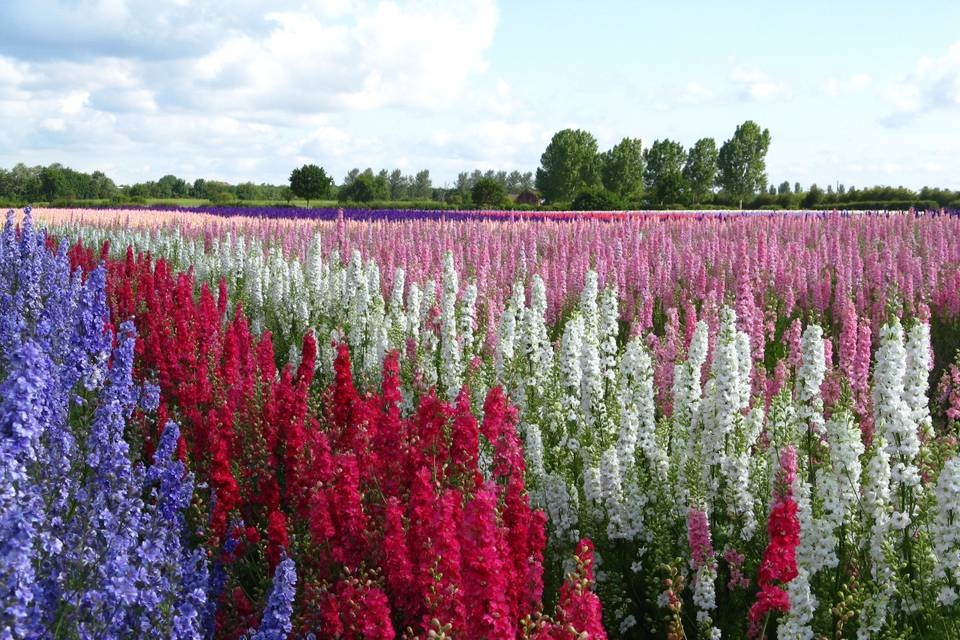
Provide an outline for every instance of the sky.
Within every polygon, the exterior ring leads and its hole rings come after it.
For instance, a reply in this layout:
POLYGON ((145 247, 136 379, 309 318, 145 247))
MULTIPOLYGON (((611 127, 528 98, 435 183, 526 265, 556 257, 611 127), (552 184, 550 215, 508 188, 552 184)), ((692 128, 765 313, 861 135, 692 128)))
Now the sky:
POLYGON ((665 136, 689 147, 702 136, 724 142, 741 122, 752 118, 773 135, 767 165, 769 181, 827 184, 960 187, 960 3, 954 0, 714 1, 451 0, 447 1, 275 0, 1 0, 0 5, 0 167, 58 162, 83 171, 103 170, 120 184, 148 180, 170 173, 186 178, 285 183, 292 168, 308 162, 320 164, 339 182, 351 167, 429 169, 435 185, 451 184, 459 171, 478 169, 534 171, 552 134, 568 126, 592 131, 603 151, 627 136, 641 138, 645 147, 665 136))

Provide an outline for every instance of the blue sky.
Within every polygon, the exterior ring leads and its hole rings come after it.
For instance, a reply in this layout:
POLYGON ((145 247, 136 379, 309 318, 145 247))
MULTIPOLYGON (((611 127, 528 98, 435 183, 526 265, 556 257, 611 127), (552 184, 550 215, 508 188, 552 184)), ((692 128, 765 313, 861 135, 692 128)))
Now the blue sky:
POLYGON ((772 182, 933 185, 960 188, 960 3, 948 0, 904 3, 891 0, 828 2, 622 2, 467 0, 444 2, 387 2, 343 0, 3 0, 0 9, 0 166, 60 162, 84 170, 102 169, 122 183, 164 175, 284 182, 292 167, 307 161, 320 163, 339 180, 352 167, 430 169, 436 185, 452 181, 458 171, 479 168, 534 170, 552 133, 567 126, 593 131, 604 150, 625 136, 640 137, 645 145, 667 136, 688 146, 705 135, 723 142, 744 119, 753 119, 772 131, 767 175, 772 182))

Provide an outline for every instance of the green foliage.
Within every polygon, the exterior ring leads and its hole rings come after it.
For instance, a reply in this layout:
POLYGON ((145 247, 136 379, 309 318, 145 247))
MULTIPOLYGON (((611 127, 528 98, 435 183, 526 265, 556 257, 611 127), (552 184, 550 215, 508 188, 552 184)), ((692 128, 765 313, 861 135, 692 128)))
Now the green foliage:
POLYGON ((820 202, 823 198, 823 192, 816 184, 812 184, 808 192, 806 193, 801 201, 801 206, 805 208, 812 208, 820 202))
POLYGON ((506 199, 506 191, 502 184, 493 179, 484 177, 475 182, 471 190, 471 195, 473 203, 476 207, 493 206, 501 206, 506 199))
POLYGON ((292 171, 290 178, 290 188, 295 195, 309 201, 323 198, 331 192, 333 181, 320 166, 308 164, 292 171))
POLYGON ((766 187, 767 180, 765 169, 765 157, 770 145, 771 137, 768 129, 762 129, 754 122, 749 120, 738 126, 732 138, 726 141, 720 149, 718 157, 719 177, 718 181, 720 186, 739 201, 741 208, 743 200, 766 187))
POLYGON ((602 182, 605 189, 623 200, 637 200, 643 195, 643 176, 645 167, 641 139, 623 138, 620 143, 601 155, 601 170, 602 182))
POLYGON ((610 191, 602 187, 590 187, 581 190, 571 204, 571 209, 578 211, 597 211, 620 210, 625 209, 624 204, 617 194, 610 191))
POLYGON ((645 174, 646 187, 654 202, 661 205, 667 203, 684 201, 687 188, 687 184, 683 174, 683 169, 686 158, 683 146, 679 143, 668 139, 655 141, 645 154, 646 167, 645 174))
POLYGON ((582 188, 600 185, 600 165, 597 142, 593 135, 583 130, 565 129, 555 134, 541 157, 541 165, 536 174, 536 187, 548 202, 570 201, 582 188))
POLYGON ((342 202, 347 202, 368 203, 376 199, 377 192, 376 191, 375 179, 371 174, 363 173, 356 176, 354 180, 349 184, 340 188, 338 195, 338 200, 342 202))
POLYGON ((693 204, 698 204, 709 200, 716 181, 718 166, 718 152, 715 141, 711 138, 702 138, 695 143, 693 147, 689 150, 683 170, 683 175, 687 183, 693 204))

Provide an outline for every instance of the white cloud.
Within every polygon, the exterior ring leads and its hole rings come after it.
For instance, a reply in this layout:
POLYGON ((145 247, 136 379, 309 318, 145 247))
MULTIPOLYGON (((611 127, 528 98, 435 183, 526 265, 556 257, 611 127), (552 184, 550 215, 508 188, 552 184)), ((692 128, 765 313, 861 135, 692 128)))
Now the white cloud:
POLYGON ((871 86, 873 81, 872 77, 868 74, 860 73, 847 77, 830 77, 822 84, 822 92, 829 97, 847 97, 858 94, 871 86))
POLYGON ((767 74, 753 67, 738 65, 733 70, 730 77, 735 95, 741 100, 761 102, 789 98, 790 92, 787 84, 770 79, 767 74))
POLYGON ((5 0, 0 3, 0 22, 6 29, 0 48, 0 136, 3 164, 36 157, 45 162, 81 157, 78 168, 116 164, 120 181, 142 179, 143 163, 119 159, 151 157, 151 167, 188 175, 194 166, 199 174, 221 177, 271 179, 299 158, 344 158, 343 163, 382 156, 389 164, 422 133, 394 127, 389 149, 373 135, 355 134, 361 113, 379 114, 379 122, 408 119, 415 112, 422 120, 454 113, 476 115, 476 122, 505 117, 518 106, 507 82, 487 75, 487 54, 499 20, 495 0, 466 0, 454 4, 430 0, 277 0, 269 5, 256 0, 85 0, 65 3, 54 0, 5 0), (246 175, 256 167, 261 175, 246 175))
POLYGON ((894 109, 883 121, 887 126, 900 126, 927 112, 945 109, 960 109, 960 41, 950 46, 943 56, 935 57, 922 57, 917 63, 913 72, 883 87, 882 94, 894 109))

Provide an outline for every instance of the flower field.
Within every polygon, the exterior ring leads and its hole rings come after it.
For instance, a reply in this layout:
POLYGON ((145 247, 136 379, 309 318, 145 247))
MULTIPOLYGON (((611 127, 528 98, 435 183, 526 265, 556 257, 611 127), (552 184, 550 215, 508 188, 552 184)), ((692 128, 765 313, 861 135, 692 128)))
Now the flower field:
POLYGON ((960 217, 910 214, 678 215, 482 215, 421 212, 407 215, 243 215, 245 211, 51 210, 11 213, 0 237, 0 523, 2 546, 0 638, 526 638, 538 640, 613 638, 960 638, 960 217))

